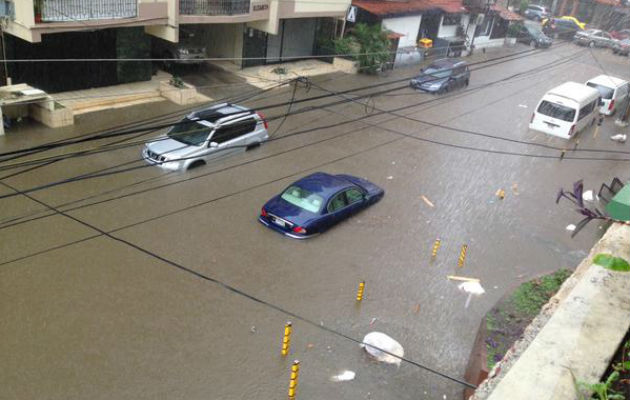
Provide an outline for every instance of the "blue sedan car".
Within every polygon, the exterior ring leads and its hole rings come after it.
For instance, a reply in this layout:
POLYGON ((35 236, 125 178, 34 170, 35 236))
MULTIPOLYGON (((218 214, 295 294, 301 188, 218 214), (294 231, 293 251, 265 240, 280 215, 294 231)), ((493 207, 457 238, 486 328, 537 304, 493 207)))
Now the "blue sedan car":
POLYGON ((267 202, 262 209, 258 220, 266 226, 292 238, 303 239, 319 234, 345 219, 380 200, 384 194, 384 190, 376 185, 364 179, 348 175, 332 175, 321 172, 317 172, 301 179, 292 184, 281 193, 267 202))

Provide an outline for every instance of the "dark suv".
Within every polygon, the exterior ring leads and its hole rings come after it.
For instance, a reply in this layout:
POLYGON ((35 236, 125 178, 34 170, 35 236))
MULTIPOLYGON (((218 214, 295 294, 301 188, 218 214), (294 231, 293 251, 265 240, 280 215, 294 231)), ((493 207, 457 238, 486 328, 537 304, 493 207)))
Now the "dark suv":
POLYGON ((582 31, 582 28, 573 21, 574 20, 555 18, 550 18, 545 21, 543 25, 543 32, 548 36, 555 38, 560 38, 569 40, 573 38, 577 32, 582 31))
POLYGON ((545 34, 538 25, 528 23, 519 27, 519 31, 518 29, 516 40, 519 42, 524 43, 536 48, 540 47, 545 48, 550 47, 552 43, 552 39, 545 35, 545 34))
POLYGON ((432 93, 444 93, 456 88, 464 86, 468 86, 470 77, 470 71, 466 62, 459 59, 441 59, 433 62, 425 69, 420 70, 420 75, 410 80, 410 87, 432 93))

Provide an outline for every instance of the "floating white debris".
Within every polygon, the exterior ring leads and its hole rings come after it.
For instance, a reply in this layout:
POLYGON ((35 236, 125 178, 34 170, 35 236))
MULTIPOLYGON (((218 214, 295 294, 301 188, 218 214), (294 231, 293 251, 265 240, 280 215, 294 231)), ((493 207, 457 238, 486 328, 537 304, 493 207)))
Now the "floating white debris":
POLYGON ((527 108, 528 106, 524 104, 519 104, 518 107, 523 108, 527 108))
POLYGON ((434 207, 434 205, 426 196, 422 195, 421 194, 421 198, 428 206, 433 207, 434 207))
POLYGON ((401 361, 400 358, 404 356, 404 349, 398 342, 382 332, 370 332, 365 336, 361 345, 366 351, 369 354, 377 360, 382 362, 400 365, 401 361))
POLYGON ((568 231, 574 231, 576 228, 577 227, 573 224, 569 224, 565 229, 568 231))
POLYGON ((336 382, 349 381, 354 379, 356 375, 355 371, 345 370, 340 373, 340 374, 332 376, 330 379, 332 382, 336 382))
POLYGON ((390 180, 394 179, 393 178, 393 176, 389 176, 385 179, 390 180))
POLYGON ((584 201, 593 201, 594 199, 593 191, 592 190, 588 190, 588 191, 583 192, 582 197, 584 201))
POLYGON ((627 136, 626 134, 618 134, 610 137, 611 140, 616 141, 621 143, 625 143, 627 136))
POLYGON ((470 302, 473 295, 480 295, 485 293, 485 291, 481 285, 479 281, 467 281, 458 285, 459 290, 464 291, 462 292, 468 293, 468 297, 465 304, 465 308, 468 308, 470 302))

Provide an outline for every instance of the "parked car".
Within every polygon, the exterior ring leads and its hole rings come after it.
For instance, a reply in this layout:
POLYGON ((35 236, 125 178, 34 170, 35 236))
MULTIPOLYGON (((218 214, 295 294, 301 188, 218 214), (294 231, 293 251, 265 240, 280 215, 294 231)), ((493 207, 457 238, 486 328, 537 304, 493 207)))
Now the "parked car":
POLYGON ((587 29, 589 30, 580 31, 576 33, 574 39, 576 44, 583 45, 591 47, 612 47, 616 41, 611 37, 609 33, 598 29, 587 29))
POLYGON ((529 129, 542 132, 548 135, 569 139, 596 121, 598 113, 598 107, 600 100, 600 94, 597 89, 575 82, 565 82, 565 83, 548 91, 539 102, 530 120, 529 129))
POLYGON ((620 29, 622 30, 611 31, 609 32, 611 36, 615 39, 620 40, 626 39, 630 39, 630 29, 620 29))
POLYGON ((546 7, 542 5, 538 5, 530 4, 526 9, 523 14, 526 18, 538 21, 542 20, 549 17, 550 13, 546 7))
POLYGON ((160 63, 165 70, 171 71, 175 65, 202 65, 206 56, 206 47, 195 42, 195 33, 187 29, 179 28, 179 42, 175 43, 155 37, 152 38, 152 46, 151 53, 153 58, 163 60, 160 63))
POLYGON ((617 109, 625 107, 627 101, 630 95, 630 84, 628 81, 609 75, 600 75, 586 82, 587 86, 592 87, 598 90, 601 96, 601 100, 599 112, 605 115, 611 115, 615 113, 617 109))
POLYGON ((620 40, 614 43, 612 47, 613 54, 626 55, 626 56, 630 55, 630 38, 626 39, 620 40))
POLYGON ((258 220, 266 226, 289 237, 299 239, 305 239, 324 232, 336 224, 365 208, 379 201, 384 195, 384 190, 376 185, 364 179, 348 175, 332 175, 322 172, 318 172, 307 176, 291 184, 280 194, 269 200, 262 208, 258 220))
POLYGON ((517 42, 524 43, 536 48, 540 47, 547 48, 551 46, 552 42, 551 38, 545 35, 540 26, 536 24, 532 23, 527 23, 519 27, 516 38, 517 42))
POLYGON ((421 74, 410 81, 410 87, 427 92, 441 94, 462 86, 468 86, 470 77, 470 71, 466 62, 459 59, 441 59, 433 62, 425 69, 420 70, 421 74))
POLYGON ((548 36, 553 38, 572 39, 576 33, 582 30, 582 28, 572 20, 563 19, 557 18, 552 18, 545 20, 542 24, 544 33, 548 36))
POLYGON ((572 16, 560 16, 562 17, 558 17, 563 20, 567 20, 572 21, 582 29, 586 29, 586 23, 584 22, 582 22, 576 18, 572 16))
POLYGON ((209 161, 225 157, 234 153, 255 148, 268 139, 268 126, 264 116, 251 109, 239 105, 223 103, 208 108, 193 112, 174 125, 165 135, 147 143, 142 152, 143 158, 149 163, 168 170, 186 170, 203 165, 209 161))

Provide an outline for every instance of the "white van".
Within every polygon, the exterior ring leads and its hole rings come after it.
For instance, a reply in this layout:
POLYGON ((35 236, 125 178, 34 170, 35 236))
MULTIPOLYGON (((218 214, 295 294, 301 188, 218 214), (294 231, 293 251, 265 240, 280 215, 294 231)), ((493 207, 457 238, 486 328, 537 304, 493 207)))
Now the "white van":
POLYGON ((625 104, 630 93, 630 84, 628 81, 608 75, 600 75, 586 82, 586 85, 594 88, 598 90, 602 98, 602 103, 600 109, 600 113, 607 115, 612 115, 620 107, 625 104))
POLYGON ((597 89, 575 82, 567 82, 546 93, 537 106, 531 118, 528 128, 565 139, 569 139, 585 128, 596 121, 600 94, 597 89))

